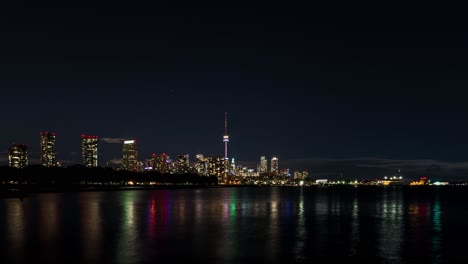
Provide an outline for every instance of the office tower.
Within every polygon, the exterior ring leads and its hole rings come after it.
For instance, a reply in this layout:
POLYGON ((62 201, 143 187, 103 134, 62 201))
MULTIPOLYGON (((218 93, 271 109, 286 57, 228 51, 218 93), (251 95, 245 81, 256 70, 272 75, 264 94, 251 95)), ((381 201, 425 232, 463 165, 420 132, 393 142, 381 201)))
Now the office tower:
POLYGON ((261 156, 260 159, 260 163, 258 169, 258 173, 261 174, 267 173, 268 166, 267 165, 267 160, 265 156, 261 156))
POLYGON ((24 144, 14 144, 8 149, 9 165, 10 167, 19 168, 24 168, 28 166, 28 146, 24 144))
POLYGON ((236 168, 236 165, 235 160, 233 157, 231 160, 231 166, 230 167, 232 168, 230 168, 232 172, 235 172, 236 168))
POLYGON ((55 143, 56 136, 55 133, 47 132, 41 132, 40 135, 40 139, 41 159, 41 163, 42 165, 47 167, 56 166, 55 143))
POLYGON ((123 154, 122 167, 124 170, 133 171, 137 171, 138 169, 138 155, 136 143, 136 140, 125 140, 123 146, 123 154))
POLYGON ((271 160, 271 166, 270 173, 274 174, 278 174, 279 170, 278 172, 278 159, 277 157, 273 157, 271 160))
POLYGON ((183 155, 178 155, 178 157, 175 170, 177 174, 178 173, 188 173, 190 168, 190 166, 189 155, 187 154, 183 155))
POLYGON ((208 175, 211 176, 217 176, 218 178, 218 180, 222 181, 223 179, 225 167, 225 158, 221 156, 208 156, 210 157, 206 157, 208 164, 208 175))
POLYGON ((208 176, 208 160, 201 154, 197 154, 195 163, 194 168, 197 174, 203 176, 208 176))
POLYGON ((168 162, 169 156, 166 155, 166 153, 162 153, 161 155, 156 155, 158 154, 153 153, 151 157, 151 166, 153 170, 162 174, 168 173, 169 171, 169 167, 168 162))
POLYGON ((82 135, 82 153, 83 165, 87 167, 97 167, 98 165, 98 136, 84 135, 82 135))

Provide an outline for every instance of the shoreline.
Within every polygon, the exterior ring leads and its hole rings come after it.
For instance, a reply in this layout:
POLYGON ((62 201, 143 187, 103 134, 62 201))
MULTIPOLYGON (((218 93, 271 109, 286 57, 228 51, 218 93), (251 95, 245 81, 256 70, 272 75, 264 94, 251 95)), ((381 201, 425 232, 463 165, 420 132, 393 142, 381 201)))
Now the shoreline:
MULTIPOLYGON (((438 186, 424 185, 420 186, 398 185, 385 186, 377 185, 313 185, 301 186, 285 185, 281 186, 269 185, 249 185, 245 184, 237 185, 230 185, 226 184, 216 185, 180 185, 176 184, 172 185, 166 185, 134 186, 106 186, 86 185, 68 186, 34 185, 0 185, 0 199, 3 198, 26 197, 30 194, 43 193, 56 193, 79 192, 102 192, 117 191, 140 190, 189 189, 227 188, 246 188, 250 187, 259 188, 269 188, 273 187, 290 188, 370 188, 374 187, 381 188, 413 188, 418 189, 426 187, 430 188, 439 187, 448 187, 446 186, 438 186)), ((456 185, 451 186, 452 187, 460 187, 456 185)))

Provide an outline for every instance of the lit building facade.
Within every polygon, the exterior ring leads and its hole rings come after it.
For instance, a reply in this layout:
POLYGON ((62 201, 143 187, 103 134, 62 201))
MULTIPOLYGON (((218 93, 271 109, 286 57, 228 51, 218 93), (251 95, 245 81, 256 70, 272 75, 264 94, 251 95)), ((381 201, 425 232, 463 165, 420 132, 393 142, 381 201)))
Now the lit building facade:
POLYGON ((261 156, 260 159, 260 163, 257 170, 259 174, 264 174, 268 172, 267 160, 265 156, 261 156))
POLYGON ((294 171, 294 179, 298 179, 302 180, 308 177, 308 171, 304 170, 305 171, 294 171))
POLYGON ((218 177, 218 180, 222 181, 225 173, 225 163, 226 161, 224 157, 220 156, 208 156, 210 157, 206 157, 208 164, 208 175, 210 176, 214 176, 218 177))
POLYGON ((82 135, 82 155, 83 165, 87 167, 97 167, 98 165, 98 136, 84 135, 82 135))
POLYGON ((40 138, 41 160, 41 164, 44 166, 49 167, 56 166, 56 158, 55 141, 56 137, 55 133, 47 132, 41 132, 40 134, 40 138))
POLYGON ((183 155, 178 155, 178 157, 177 161, 175 165, 176 166, 175 171, 175 172, 180 174, 183 173, 189 173, 190 171, 190 164, 189 155, 187 154, 183 155))
POLYGON ((231 172, 235 172, 236 168, 236 165, 235 160, 233 157, 231 160, 230 168, 231 172))
POLYGON ((166 153, 162 153, 161 155, 156 155, 158 154, 153 153, 149 161, 149 164, 147 165, 148 169, 164 174, 169 172, 169 163, 168 165, 169 160, 169 156, 166 155, 166 153))
POLYGON ((10 167, 19 168, 24 168, 28 166, 29 165, 28 160, 28 146, 24 144, 14 144, 8 149, 9 165, 10 167))
POLYGON ((123 146, 123 154, 122 167, 124 170, 133 171, 137 171, 139 170, 138 161, 138 155, 136 143, 136 140, 125 140, 123 146))
POLYGON ((202 155, 204 154, 197 154, 194 166, 194 169, 197 174, 203 176, 208 176, 208 160, 202 155))
POLYGON ((280 170, 280 176, 286 177, 290 177, 291 176, 290 172, 288 168, 284 168, 280 170))
POLYGON ((274 174, 278 174, 279 172, 278 167, 279 169, 278 164, 278 159, 277 157, 273 157, 271 160, 271 166, 270 173, 274 174))

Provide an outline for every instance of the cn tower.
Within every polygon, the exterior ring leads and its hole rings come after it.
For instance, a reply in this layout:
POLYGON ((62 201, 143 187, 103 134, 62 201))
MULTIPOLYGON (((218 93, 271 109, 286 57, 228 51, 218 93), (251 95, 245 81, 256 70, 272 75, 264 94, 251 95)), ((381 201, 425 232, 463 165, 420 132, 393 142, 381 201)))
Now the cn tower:
POLYGON ((227 133, 227 112, 225 112, 225 130, 223 138, 223 140, 225 147, 225 154, 224 156, 225 160, 228 160, 227 145, 229 141, 229 137, 227 133))

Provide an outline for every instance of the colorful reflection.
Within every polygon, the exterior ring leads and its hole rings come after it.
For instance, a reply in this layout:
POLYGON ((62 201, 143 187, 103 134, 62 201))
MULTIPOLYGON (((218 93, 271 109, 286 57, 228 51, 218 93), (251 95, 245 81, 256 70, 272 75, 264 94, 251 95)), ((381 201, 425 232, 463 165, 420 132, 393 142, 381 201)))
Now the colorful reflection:
POLYGON ((428 214, 432 211, 428 205, 427 201, 414 200, 409 204, 408 209, 408 217, 407 221, 408 227, 408 234, 406 238, 407 242, 410 243, 411 248, 414 253, 419 255, 421 259, 422 258, 429 260, 430 257, 427 251, 430 246, 431 240, 430 234, 427 232, 430 231, 430 223, 432 220, 428 214), (415 243, 416 240, 419 243, 415 243))
POLYGON ((236 217, 237 189, 227 188, 222 191, 221 201, 221 214, 222 228, 221 237, 219 237, 219 243, 218 256, 225 256, 226 259, 230 259, 233 258, 236 251, 236 239, 235 237, 236 227, 235 227, 237 219, 236 217))
POLYGON ((138 216, 135 209, 135 204, 137 197, 137 191, 131 191, 129 192, 124 192, 120 193, 120 199, 122 211, 120 215, 120 227, 118 233, 117 248, 116 253, 115 262, 120 263, 132 263, 137 262, 138 258, 141 256, 137 250, 139 247, 140 241, 138 238, 137 226, 138 216))
POLYGON ((157 201, 152 196, 149 204, 148 217, 148 234, 150 238, 154 238, 156 234, 155 233, 155 227, 157 223, 157 201))
POLYGON ((437 194, 433 207, 432 214, 432 232, 433 234, 431 242, 432 249, 431 250, 432 259, 432 263, 441 263, 442 261, 442 251, 441 247, 442 243, 442 213, 439 194, 437 194))
MULTIPOLYGON (((169 191, 158 191, 160 190, 151 192, 147 210, 147 221, 148 229, 147 227, 149 237, 154 237, 158 234, 156 233, 161 231, 168 232, 172 221, 171 217, 172 209, 172 198, 169 191)), ((178 215, 181 213, 179 211, 178 215)))

